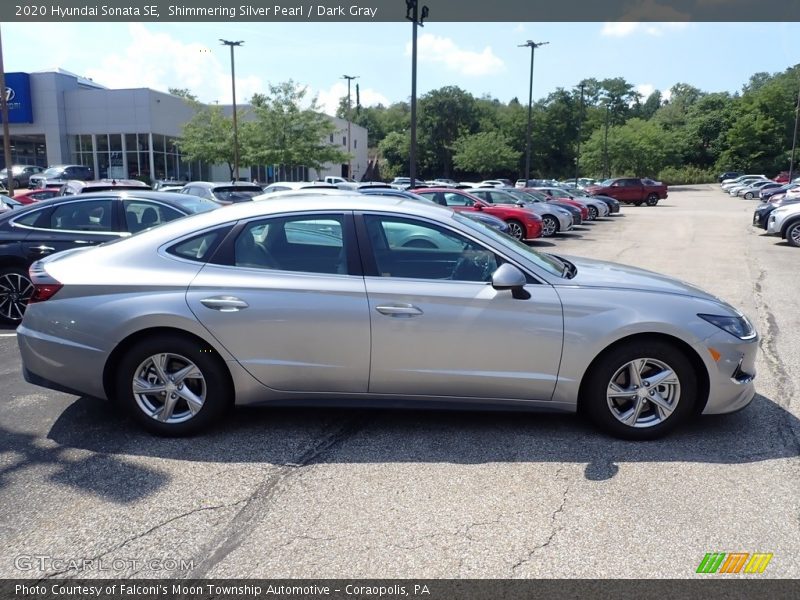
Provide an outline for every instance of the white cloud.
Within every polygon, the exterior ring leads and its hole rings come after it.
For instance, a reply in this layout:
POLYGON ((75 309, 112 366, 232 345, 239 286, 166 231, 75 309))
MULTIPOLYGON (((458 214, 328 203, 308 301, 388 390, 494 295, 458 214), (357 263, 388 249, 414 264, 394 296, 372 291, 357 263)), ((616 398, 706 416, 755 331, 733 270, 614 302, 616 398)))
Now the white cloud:
POLYGON ((519 23, 514 27, 513 31, 516 33, 521 33, 525 32, 526 28, 524 24, 523 23, 519 23))
MULTIPOLYGON (((657 91, 657 89, 653 84, 649 83, 643 83, 635 86, 635 90, 641 94, 644 102, 653 92, 657 91)), ((664 90, 659 90, 662 97, 662 101, 669 100, 671 96, 671 92, 668 88, 664 90)))
MULTIPOLYGON (((168 87, 187 88, 202 101, 229 104, 232 100, 229 54, 228 48, 212 49, 198 43, 182 43, 166 33, 156 33, 149 30, 141 23, 131 23, 128 27, 132 42, 123 50, 107 54, 101 59, 99 68, 88 69, 85 75, 95 81, 111 88, 146 87, 167 92, 168 87)), ((259 76, 236 76, 237 103, 245 103, 253 94, 264 90, 265 85, 259 76)))
MULTIPOLYGON (((443 64, 447 69, 469 76, 481 76, 505 70, 504 62, 493 53, 492 49, 488 46, 479 52, 459 48, 452 39, 431 34, 423 34, 418 41, 418 61, 423 62, 443 64)), ((411 56, 411 42, 406 45, 406 55, 411 56)))
POLYGON ((683 22, 648 23, 624 21, 625 22, 605 22, 601 31, 601 35, 609 37, 626 37, 635 34, 645 34, 653 36, 660 36, 670 32, 675 32, 689 27, 689 23, 683 22))
MULTIPOLYGON (((326 114, 335 115, 340 99, 347 96, 347 82, 340 80, 333 84, 330 88, 316 92, 318 96, 318 103, 323 109, 326 114)), ((387 106, 391 103, 387 97, 372 89, 366 89, 359 87, 359 97, 361 106, 373 106, 379 104, 387 106)), ((354 110, 356 105, 356 98, 355 83, 351 83, 351 102, 354 110)), ((309 89, 309 97, 313 97, 314 91, 309 89)))

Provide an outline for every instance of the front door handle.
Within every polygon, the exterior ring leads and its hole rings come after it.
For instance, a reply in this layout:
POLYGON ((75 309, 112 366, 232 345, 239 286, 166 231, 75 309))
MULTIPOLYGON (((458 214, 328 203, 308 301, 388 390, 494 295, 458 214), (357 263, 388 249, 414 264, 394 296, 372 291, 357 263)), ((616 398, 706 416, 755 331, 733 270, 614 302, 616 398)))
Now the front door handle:
POLYGON ((248 303, 238 298, 231 296, 219 296, 215 297, 205 298, 200 300, 201 304, 211 309, 217 310, 221 312, 235 312, 249 307, 248 303))
POLYGON ((398 304, 394 305, 377 306, 376 311, 384 315, 395 317, 410 317, 422 315, 423 311, 419 308, 410 304, 398 304))
POLYGON ((40 254, 47 254, 56 250, 54 249, 56 248, 52 247, 43 245, 38 245, 40 246, 32 247, 31 250, 35 251, 40 254))

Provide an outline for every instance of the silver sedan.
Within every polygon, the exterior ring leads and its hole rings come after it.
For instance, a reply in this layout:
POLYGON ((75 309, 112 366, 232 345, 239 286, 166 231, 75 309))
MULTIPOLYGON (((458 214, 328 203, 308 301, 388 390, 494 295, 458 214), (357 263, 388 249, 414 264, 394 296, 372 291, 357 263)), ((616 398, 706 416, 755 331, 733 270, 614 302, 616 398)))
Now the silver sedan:
POLYGON ((507 189, 474 189, 468 190, 471 194, 490 204, 503 205, 521 205, 542 217, 542 237, 551 237, 557 234, 572 230, 574 224, 571 213, 567 210, 559 206, 546 203, 535 203, 521 197, 514 188, 507 189))
POLYGON ((31 383, 71 393, 115 400, 151 433, 183 435, 215 423, 232 404, 408 406, 537 409, 585 413, 608 433, 631 439, 657 438, 697 413, 728 413, 745 407, 753 397, 758 336, 745 316, 733 307, 691 285, 641 269, 592 260, 544 254, 450 210, 405 199, 367 197, 357 194, 245 203, 176 221, 100 247, 68 250, 34 263, 30 274, 36 290, 17 334, 25 379, 31 383), (407 245, 403 240, 423 232, 437 247, 407 245))

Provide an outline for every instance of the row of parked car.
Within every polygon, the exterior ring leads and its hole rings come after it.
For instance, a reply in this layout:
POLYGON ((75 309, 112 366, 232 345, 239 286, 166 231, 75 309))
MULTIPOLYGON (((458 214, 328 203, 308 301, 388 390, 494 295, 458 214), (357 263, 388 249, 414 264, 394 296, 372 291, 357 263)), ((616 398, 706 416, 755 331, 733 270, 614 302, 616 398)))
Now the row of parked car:
POLYGON ((800 247, 800 177, 789 182, 789 177, 778 177, 784 181, 771 180, 762 175, 740 175, 734 178, 723 179, 720 188, 731 196, 749 199, 757 199, 761 202, 755 208, 752 221, 753 226, 764 230, 768 233, 786 240, 789 245, 795 247, 800 247))

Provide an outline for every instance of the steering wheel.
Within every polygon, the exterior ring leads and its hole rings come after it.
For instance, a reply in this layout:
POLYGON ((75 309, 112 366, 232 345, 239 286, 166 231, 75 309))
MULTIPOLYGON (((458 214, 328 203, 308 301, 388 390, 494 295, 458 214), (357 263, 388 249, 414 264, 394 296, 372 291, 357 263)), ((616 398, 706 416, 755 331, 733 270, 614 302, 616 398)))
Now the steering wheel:
POLYGON ((495 267, 491 253, 483 251, 467 251, 458 260, 454 268, 450 279, 454 280, 473 281, 488 282, 495 267))

